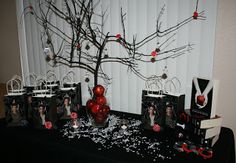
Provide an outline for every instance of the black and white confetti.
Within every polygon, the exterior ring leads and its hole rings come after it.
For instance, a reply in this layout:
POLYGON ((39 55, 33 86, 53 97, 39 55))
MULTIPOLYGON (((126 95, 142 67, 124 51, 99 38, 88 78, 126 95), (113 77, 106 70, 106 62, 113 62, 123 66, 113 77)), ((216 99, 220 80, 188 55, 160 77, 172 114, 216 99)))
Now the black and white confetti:
POLYGON ((145 157, 152 158, 153 161, 171 159, 175 156, 175 153, 172 144, 171 146, 167 139, 159 139, 154 137, 150 138, 144 135, 140 127, 142 121, 135 119, 125 119, 128 123, 127 126, 121 125, 123 119, 118 116, 114 115, 109 115, 109 123, 107 127, 103 128, 94 128, 91 124, 87 119, 83 118, 79 119, 80 123, 79 127, 75 129, 72 127, 70 122, 66 123, 61 130, 63 137, 67 137, 68 139, 72 139, 76 138, 78 139, 82 137, 91 139, 95 144, 96 142, 102 146, 97 150, 108 149, 115 147, 119 147, 129 152, 135 153, 141 157, 145 157))

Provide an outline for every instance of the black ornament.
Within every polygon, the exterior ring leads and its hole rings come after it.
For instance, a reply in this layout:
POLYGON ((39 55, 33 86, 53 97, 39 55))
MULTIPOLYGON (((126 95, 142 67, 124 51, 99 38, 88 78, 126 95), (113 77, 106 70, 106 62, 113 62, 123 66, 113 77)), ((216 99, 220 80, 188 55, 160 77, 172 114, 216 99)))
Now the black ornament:
POLYGON ((90 80, 87 76, 85 79, 85 82, 89 82, 90 80))
POLYGON ((48 62, 52 59, 48 56, 45 57, 47 58, 45 58, 47 62, 48 62))
POLYGON ((48 38, 47 40, 47 44, 50 44, 51 42, 48 38))
POLYGON ((85 47, 86 50, 89 50, 90 48, 91 47, 87 44, 85 47))
POLYGON ((154 58, 155 57, 151 58, 151 62, 153 63, 157 60, 154 58))
POLYGON ((156 50, 155 50, 157 53, 160 52, 160 48, 156 48, 156 50))
POLYGON ((105 53, 104 58, 108 58, 109 57, 107 53, 106 55, 105 53))
POLYGON ((163 78, 161 79, 167 79, 167 74, 165 73, 163 73, 161 77, 163 78))

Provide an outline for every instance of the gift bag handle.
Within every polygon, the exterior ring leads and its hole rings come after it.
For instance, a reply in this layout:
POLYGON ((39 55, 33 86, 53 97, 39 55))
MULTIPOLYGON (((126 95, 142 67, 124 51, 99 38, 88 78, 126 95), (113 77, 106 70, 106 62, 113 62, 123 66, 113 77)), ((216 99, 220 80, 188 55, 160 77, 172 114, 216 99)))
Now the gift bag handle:
POLYGON ((46 81, 52 82, 53 81, 57 81, 57 77, 55 73, 56 72, 51 71, 53 70, 48 70, 46 74, 46 81), (51 79, 52 76, 52 80, 48 80, 51 79))
MULTIPOLYGON (((32 85, 35 86, 37 85, 37 78, 36 74, 32 73, 29 73, 29 75, 27 75, 25 79, 26 79, 25 83, 27 83, 27 78, 29 81, 28 85, 29 84, 31 86, 31 78, 33 80, 33 84, 32 85)), ((27 84, 26 85, 27 87, 27 84)))
POLYGON ((18 81, 14 79, 11 79, 7 81, 6 86, 7 94, 11 91, 15 90, 14 86, 14 82, 16 82, 17 86, 16 84, 17 88, 16 90, 20 91, 19 90, 20 85, 18 81), (9 87, 10 85, 10 89, 9 91, 9 87))

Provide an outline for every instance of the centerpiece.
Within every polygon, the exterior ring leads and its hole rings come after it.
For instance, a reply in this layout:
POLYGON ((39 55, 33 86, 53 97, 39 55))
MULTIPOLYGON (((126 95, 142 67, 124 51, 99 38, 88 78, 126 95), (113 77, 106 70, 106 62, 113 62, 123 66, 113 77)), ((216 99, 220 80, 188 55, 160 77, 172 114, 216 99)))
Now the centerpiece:
POLYGON ((173 43, 175 34, 179 29, 193 20, 204 19, 203 12, 198 12, 196 8, 192 15, 170 27, 163 29, 161 27, 161 17, 166 8, 162 7, 155 23, 157 29, 152 33, 138 40, 136 35, 127 38, 126 25, 125 21, 127 17, 122 8, 120 13, 122 33, 116 33, 105 30, 106 18, 108 15, 107 10, 100 10, 96 9, 103 5, 99 0, 97 4, 92 0, 64 0, 58 4, 57 1, 49 0, 42 0, 40 1, 32 1, 24 10, 25 13, 30 15, 30 18, 34 18, 41 27, 41 38, 46 60, 53 66, 57 66, 59 64, 63 64, 72 68, 74 67, 86 70, 85 82, 92 82, 88 74, 93 74, 93 95, 87 102, 87 111, 88 115, 91 119, 94 126, 102 126, 107 120, 109 114, 110 108, 104 95, 104 84, 99 83, 98 78, 103 79, 105 84, 110 84, 111 78, 105 73, 103 64, 108 63, 118 63, 127 66, 128 69, 143 80, 147 80, 147 77, 139 72, 139 63, 154 63, 158 61, 177 57, 187 52, 192 49, 192 44, 188 44, 178 47, 168 46, 173 43), (108 53, 109 49, 107 45, 113 43, 114 46, 119 46, 124 49, 127 55, 109 55, 108 53), (151 51, 141 51, 148 43, 157 41, 151 51), (60 23, 53 21, 58 19, 60 23))

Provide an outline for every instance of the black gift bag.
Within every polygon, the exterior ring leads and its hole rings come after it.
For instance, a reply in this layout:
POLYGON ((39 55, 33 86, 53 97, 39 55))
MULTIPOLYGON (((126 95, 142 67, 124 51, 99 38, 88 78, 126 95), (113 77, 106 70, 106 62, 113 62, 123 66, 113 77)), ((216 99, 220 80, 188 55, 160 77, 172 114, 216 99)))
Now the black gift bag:
POLYGON ((26 91, 23 89, 22 82, 21 78, 17 75, 15 75, 6 83, 6 87, 7 93, 8 94, 4 95, 4 100, 5 118, 7 127, 21 126, 25 126, 24 127, 28 125, 27 116, 26 100, 26 91))
POLYGON ((54 95, 46 95, 43 97, 42 97, 35 95, 36 96, 32 96, 32 116, 32 123, 33 128, 38 129, 57 129, 56 121, 57 119, 57 115, 56 113, 57 109, 56 100, 56 96, 54 95))
POLYGON ((165 127, 165 114, 164 110, 165 106, 165 96, 160 93, 162 92, 158 91, 151 91, 150 93, 150 90, 143 90, 142 93, 142 102, 141 106, 142 122, 144 129, 151 130, 155 130, 155 127, 157 127, 156 129, 159 133, 159 131, 163 131, 165 127))

